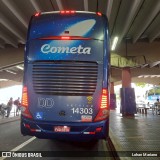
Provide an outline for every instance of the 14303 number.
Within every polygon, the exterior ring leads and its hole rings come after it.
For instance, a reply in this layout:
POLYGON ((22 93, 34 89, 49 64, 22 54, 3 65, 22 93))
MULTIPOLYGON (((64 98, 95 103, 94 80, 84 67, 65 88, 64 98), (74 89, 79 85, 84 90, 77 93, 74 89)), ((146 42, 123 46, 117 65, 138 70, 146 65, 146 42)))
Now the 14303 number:
POLYGON ((74 114, 93 114, 93 108, 73 108, 71 109, 73 113, 74 114))

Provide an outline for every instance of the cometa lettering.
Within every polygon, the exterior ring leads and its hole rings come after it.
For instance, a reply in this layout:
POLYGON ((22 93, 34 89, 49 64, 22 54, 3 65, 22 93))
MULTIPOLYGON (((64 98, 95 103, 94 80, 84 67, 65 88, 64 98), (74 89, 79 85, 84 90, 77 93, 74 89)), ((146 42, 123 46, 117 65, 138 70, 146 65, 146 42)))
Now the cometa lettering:
POLYGON ((72 48, 68 47, 55 47, 48 44, 44 44, 43 46, 42 44, 41 51, 41 52, 45 54, 54 53, 65 53, 78 54, 76 53, 81 54, 91 54, 91 48, 89 47, 83 47, 80 45, 77 47, 70 47, 72 48))

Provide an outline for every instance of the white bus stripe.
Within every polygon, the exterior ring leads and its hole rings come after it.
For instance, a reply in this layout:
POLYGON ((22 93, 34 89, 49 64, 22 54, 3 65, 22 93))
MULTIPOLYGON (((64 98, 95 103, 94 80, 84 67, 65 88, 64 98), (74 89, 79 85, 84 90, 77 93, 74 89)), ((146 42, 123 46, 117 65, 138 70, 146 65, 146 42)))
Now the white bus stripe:
MULTIPOLYGON (((13 151, 18 151, 19 150, 31 142, 37 138, 35 137, 33 137, 29 139, 23 143, 11 150, 11 151, 15 152, 13 151)), ((0 160, 4 160, 5 159, 9 157, 0 157, 0 160)), ((7 152, 9 152, 8 150, 7 152)))

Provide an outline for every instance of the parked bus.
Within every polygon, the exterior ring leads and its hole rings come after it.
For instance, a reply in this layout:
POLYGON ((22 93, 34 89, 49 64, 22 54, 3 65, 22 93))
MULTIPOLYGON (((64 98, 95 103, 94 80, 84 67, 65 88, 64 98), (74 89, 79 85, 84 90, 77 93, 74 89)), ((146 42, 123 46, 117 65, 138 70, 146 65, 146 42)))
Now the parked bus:
POLYGON ((158 87, 154 87, 152 88, 147 90, 145 96, 146 102, 150 104, 151 105, 152 105, 158 100, 156 99, 160 99, 160 87, 156 86, 158 87))
POLYGON ((109 45, 108 24, 106 16, 99 13, 76 11, 55 11, 53 12, 37 13, 32 17, 29 25, 26 45, 25 49, 24 66, 24 74, 22 100, 21 131, 22 135, 28 135, 35 136, 39 138, 77 140, 86 141, 94 139, 105 139, 108 137, 109 121, 109 74, 110 60, 109 45))

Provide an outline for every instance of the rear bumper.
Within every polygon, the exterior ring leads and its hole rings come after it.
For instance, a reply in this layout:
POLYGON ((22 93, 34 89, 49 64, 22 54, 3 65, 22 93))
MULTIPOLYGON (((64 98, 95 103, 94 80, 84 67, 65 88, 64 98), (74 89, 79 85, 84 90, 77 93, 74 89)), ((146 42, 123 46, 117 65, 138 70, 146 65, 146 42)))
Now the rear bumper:
POLYGON ((90 123, 78 122, 48 122, 36 121, 28 119, 22 116, 21 117, 21 133, 24 135, 37 136, 35 137, 46 139, 59 139, 73 141, 87 141, 95 139, 105 139, 108 137, 109 123, 109 119, 103 121, 90 123), (70 132, 54 132, 54 126, 68 126, 71 128, 70 132), (97 132, 95 128, 102 127, 102 130, 97 132))

